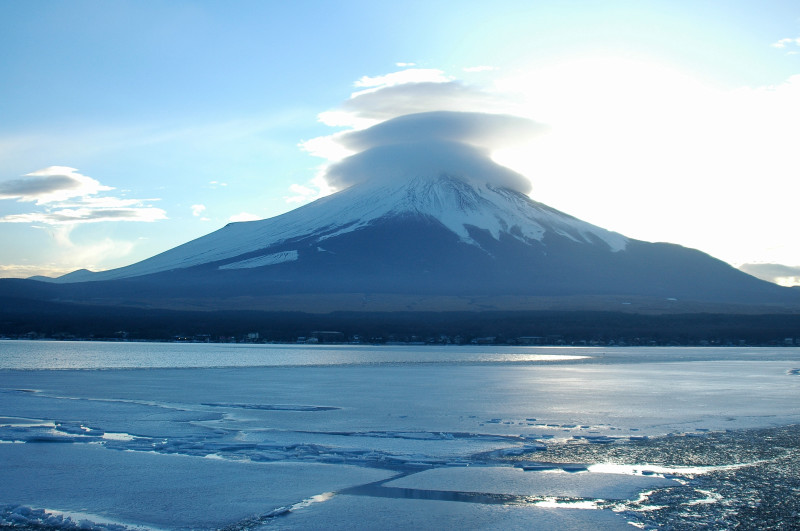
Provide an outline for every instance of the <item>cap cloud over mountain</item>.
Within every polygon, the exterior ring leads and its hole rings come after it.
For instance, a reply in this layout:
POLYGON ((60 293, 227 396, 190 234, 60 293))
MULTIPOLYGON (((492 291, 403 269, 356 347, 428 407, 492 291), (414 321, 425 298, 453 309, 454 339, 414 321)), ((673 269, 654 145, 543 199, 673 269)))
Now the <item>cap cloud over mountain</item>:
POLYGON ((527 178, 492 161, 490 157, 491 149, 525 140, 545 130, 544 126, 527 119, 508 115, 466 112, 434 111, 396 117, 366 129, 345 133, 337 138, 337 143, 357 153, 339 162, 332 164, 325 173, 326 180, 331 187, 340 189, 371 179, 398 179, 445 173, 458 175, 471 180, 528 193, 532 185, 527 178))

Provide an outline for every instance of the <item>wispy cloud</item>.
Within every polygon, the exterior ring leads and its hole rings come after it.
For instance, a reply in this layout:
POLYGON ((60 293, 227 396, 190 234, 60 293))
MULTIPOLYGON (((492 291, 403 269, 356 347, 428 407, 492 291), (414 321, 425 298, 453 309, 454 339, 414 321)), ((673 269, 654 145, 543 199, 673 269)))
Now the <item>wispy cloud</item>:
POLYGON ((9 180, 0 183, 0 199, 15 199, 19 202, 30 202, 41 208, 34 211, 0 217, 0 222, 13 223, 32 223, 50 225, 69 225, 108 221, 137 221, 150 222, 166 218, 166 211, 146 204, 154 200, 128 199, 97 195, 114 189, 90 177, 80 174, 77 169, 61 166, 52 166, 25 175, 22 179, 9 180))
POLYGON ((203 215, 207 209, 206 205, 200 204, 195 204, 191 206, 192 214, 195 217, 199 217, 201 221, 210 221, 210 218, 203 215))
POLYGON ((795 38, 784 38, 772 43, 772 47, 779 49, 786 50, 786 55, 800 55, 800 37, 795 38))
POLYGON ((800 37, 795 38, 784 38, 774 42, 771 46, 776 48, 783 49, 793 46, 800 46, 800 37))
POLYGON ((284 197, 285 202, 290 204, 297 203, 305 203, 317 199, 323 195, 319 186, 307 186, 294 183, 290 185, 289 189, 293 195, 284 197))
POLYGON ((138 221, 149 222, 166 219, 165 212, 161 209, 150 207, 142 208, 115 209, 103 208, 91 208, 59 209, 46 212, 15 214, 5 216, 0 218, 0 222, 15 223, 38 223, 52 225, 115 221, 138 221))
POLYGON ((365 91, 358 92, 353 95, 356 95, 376 90, 383 88, 402 84, 427 82, 438 83, 450 81, 452 78, 439 69, 428 69, 410 68, 403 70, 383 75, 377 76, 364 76, 355 82, 353 86, 360 87, 366 87, 365 91))

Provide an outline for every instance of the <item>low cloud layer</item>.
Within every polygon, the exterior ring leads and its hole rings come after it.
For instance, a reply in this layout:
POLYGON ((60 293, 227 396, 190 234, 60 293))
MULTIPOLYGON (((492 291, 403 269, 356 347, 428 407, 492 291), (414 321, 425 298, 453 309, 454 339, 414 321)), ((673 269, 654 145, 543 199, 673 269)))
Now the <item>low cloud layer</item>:
POLYGON ((761 264, 747 263, 739 266, 739 269, 758 278, 784 286, 800 286, 800 266, 790 266, 779 264, 761 264))
POLYGON ((131 208, 125 209, 93 208, 59 209, 41 213, 30 213, 11 215, 0 218, 1 222, 18 223, 38 223, 54 225, 109 221, 154 221, 158 219, 165 219, 162 209, 151 208, 131 208))
POLYGON ((70 225, 106 221, 153 221, 167 218, 164 210, 148 205, 151 200, 129 199, 97 195, 114 189, 90 177, 80 174, 77 169, 61 166, 52 166, 25 175, 22 179, 17 179, 0 182, 0 199, 15 199, 19 202, 31 202, 40 207, 34 211, 0 217, 0 222, 11 223, 29 223, 49 225, 70 225))

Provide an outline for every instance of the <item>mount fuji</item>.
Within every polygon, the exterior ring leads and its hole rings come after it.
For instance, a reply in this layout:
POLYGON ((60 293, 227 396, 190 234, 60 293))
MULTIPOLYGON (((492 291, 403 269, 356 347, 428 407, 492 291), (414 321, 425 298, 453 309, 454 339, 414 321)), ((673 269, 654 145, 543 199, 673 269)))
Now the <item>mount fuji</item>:
POLYGON ((130 266, 102 272, 77 271, 55 280, 52 288, 62 300, 169 308, 302 310, 315 311, 345 309, 408 310, 424 299, 426 309, 511 309, 542 308, 541 300, 558 307, 585 308, 588 300, 614 301, 618 310, 631 300, 674 309, 681 304, 772 305, 798 302, 798 292, 761 281, 699 251, 671 244, 637 241, 580 220, 530 199, 525 193, 480 178, 487 171, 505 171, 473 148, 450 146, 459 152, 460 168, 426 174, 416 171, 395 179, 371 178, 275 218, 230 224, 217 231, 130 266))
MULTIPOLYGON (((397 274, 418 285, 441 286, 451 284, 482 290, 508 283, 511 253, 522 253, 518 258, 523 261, 547 256, 548 246, 575 244, 577 252, 596 250, 613 253, 625 250, 629 240, 621 235, 607 231, 535 202, 519 192, 486 184, 476 185, 456 176, 443 174, 433 177, 415 177, 398 184, 365 182, 280 216, 260 221, 233 223, 213 233, 131 266, 99 273, 77 272, 59 278, 59 282, 124 279, 164 273, 235 275, 250 270, 276 281, 319 282, 332 288, 343 283, 355 285, 372 281, 371 291, 380 286, 413 293, 414 285, 400 285, 397 274), (478 278, 466 274, 469 269, 496 269, 496 275, 478 278), (302 269, 309 277, 297 276, 302 269)), ((524 284, 511 286, 513 293, 524 288, 524 284)))
POLYGON ((112 306, 216 310, 246 309, 314 312, 349 311, 593 309, 629 311, 703 311, 735 306, 800 307, 800 293, 755 278, 701 252, 672 244, 638 241, 587 223, 529 198, 530 180, 490 159, 489 144, 537 131, 542 127, 525 119, 502 115, 437 111, 396 117, 368 128, 337 136, 338 143, 355 153, 327 168, 326 180, 341 191, 274 218, 233 224, 130 266, 95 273, 83 270, 43 282, 30 281, 23 287, 0 283, 0 292, 37 293, 38 300, 54 300, 112 306))

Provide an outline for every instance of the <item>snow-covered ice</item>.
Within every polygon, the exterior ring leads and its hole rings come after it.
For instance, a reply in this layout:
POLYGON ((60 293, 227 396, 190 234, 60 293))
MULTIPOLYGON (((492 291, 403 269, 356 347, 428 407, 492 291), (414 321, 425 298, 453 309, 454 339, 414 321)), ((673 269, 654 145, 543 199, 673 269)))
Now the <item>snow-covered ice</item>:
POLYGON ((640 463, 548 463, 548 448, 561 444, 604 445, 672 433, 700 436, 710 431, 787 425, 800 423, 800 381, 794 371, 800 362, 799 349, 665 349, 458 347, 244 346, 15 342, 3 341, 0 350, 0 524, 26 520, 66 528, 82 519, 107 528, 118 525, 152 528, 442 528, 548 528, 626 527, 626 515, 609 510, 608 500, 635 500, 644 491, 670 486, 683 475, 701 473, 700 468, 656 467, 640 463))
POLYGON ((40 444, 33 445, 1 445, 0 452, 4 464, 2 497, 16 504, 89 512, 131 524, 167 528, 213 528, 266 514, 319 494, 353 485, 390 477, 392 473, 372 468, 289 462, 255 464, 242 461, 206 459, 190 456, 172 456, 151 452, 114 452, 95 444, 40 444))

